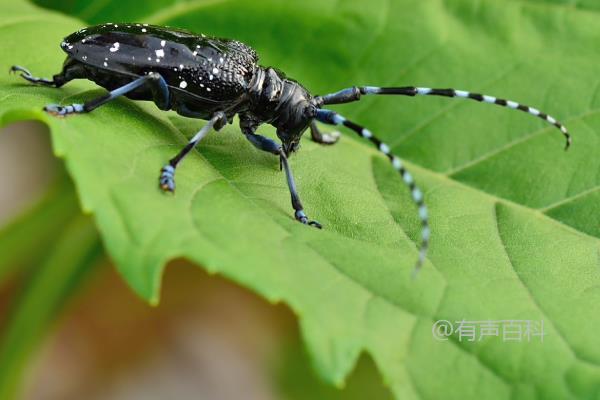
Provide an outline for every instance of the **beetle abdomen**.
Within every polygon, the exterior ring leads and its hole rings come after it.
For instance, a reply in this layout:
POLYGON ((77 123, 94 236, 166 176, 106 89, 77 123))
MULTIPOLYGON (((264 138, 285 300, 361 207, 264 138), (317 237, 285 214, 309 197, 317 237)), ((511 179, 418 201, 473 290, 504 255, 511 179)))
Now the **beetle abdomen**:
POLYGON ((83 29, 68 36, 61 44, 62 49, 75 59, 92 67, 132 76, 139 76, 152 72, 160 73, 170 87, 208 99, 227 102, 234 101, 244 94, 252 77, 258 58, 256 52, 248 46, 235 40, 223 39, 194 34, 186 31, 142 24, 104 24, 83 29))

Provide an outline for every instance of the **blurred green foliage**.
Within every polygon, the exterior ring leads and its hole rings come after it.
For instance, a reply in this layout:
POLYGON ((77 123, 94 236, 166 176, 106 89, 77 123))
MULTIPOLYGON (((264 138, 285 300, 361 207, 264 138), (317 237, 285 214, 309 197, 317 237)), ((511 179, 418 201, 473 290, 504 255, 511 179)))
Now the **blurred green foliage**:
POLYGON ((85 210, 92 212, 107 250, 128 283, 144 298, 157 302, 163 266, 168 260, 182 256, 252 289, 272 301, 285 301, 297 314, 310 353, 321 376, 339 385, 364 349, 371 355, 396 398, 592 398, 600 392, 600 349, 596 335, 600 322, 595 310, 599 303, 600 180, 597 54, 600 27, 595 2, 462 0, 444 1, 230 1, 148 2, 142 7, 134 1, 58 2, 44 0, 41 4, 74 15, 80 20, 32 8, 21 0, 1 5, 4 38, 0 51, 41 76, 56 73, 64 56, 57 46, 63 36, 89 22, 134 21, 164 24, 242 40, 259 50, 263 64, 279 67, 319 94, 356 84, 450 86, 488 93, 528 103, 563 119, 574 135, 573 149, 564 153, 560 134, 531 117, 490 106, 445 99, 370 99, 338 109, 381 135, 406 160, 424 192, 431 211, 433 237, 429 261, 417 282, 409 279, 419 229, 409 197, 388 164, 364 143, 347 138, 333 148, 324 148, 307 141, 292 163, 308 213, 326 226, 322 232, 305 228, 290 218, 287 189, 273 157, 256 152, 232 126, 208 138, 179 171, 177 196, 161 196, 155 188, 158 169, 202 123, 159 112, 153 106, 120 99, 86 116, 57 120, 38 111, 45 103, 77 101, 99 95, 90 83, 73 83, 58 91, 27 86, 11 77, 0 77, 2 123, 33 117, 50 125, 55 153, 64 158, 85 210), (505 343, 494 337, 480 342, 434 341, 430 325, 438 319, 457 320, 518 319, 545 320, 547 336, 543 343, 505 343))

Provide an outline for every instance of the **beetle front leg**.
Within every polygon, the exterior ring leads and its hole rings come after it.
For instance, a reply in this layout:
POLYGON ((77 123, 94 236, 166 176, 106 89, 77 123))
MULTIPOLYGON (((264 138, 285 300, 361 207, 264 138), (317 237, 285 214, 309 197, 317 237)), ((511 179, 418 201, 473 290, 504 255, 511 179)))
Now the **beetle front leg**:
POLYGON ((288 161, 282 146, 271 139, 254 133, 249 129, 244 129, 244 134, 249 141, 257 148, 280 157, 280 166, 285 170, 287 184, 290 192, 292 206, 295 211, 294 215, 296 220, 302 223, 321 229, 323 227, 319 222, 309 219, 305 213, 295 183, 288 161))
POLYGON ((313 120, 310 125, 311 138, 315 142, 320 144, 329 145, 337 143, 340 137, 340 133, 336 131, 329 133, 323 133, 318 127, 317 123, 313 120))
POLYGON ((291 195, 291 199, 292 205, 295 211, 295 219, 302 223, 321 229, 322 225, 318 221, 310 220, 305 213, 300 199, 296 187, 295 182, 284 151, 280 150, 280 165, 282 165, 286 175, 287 184, 291 195))

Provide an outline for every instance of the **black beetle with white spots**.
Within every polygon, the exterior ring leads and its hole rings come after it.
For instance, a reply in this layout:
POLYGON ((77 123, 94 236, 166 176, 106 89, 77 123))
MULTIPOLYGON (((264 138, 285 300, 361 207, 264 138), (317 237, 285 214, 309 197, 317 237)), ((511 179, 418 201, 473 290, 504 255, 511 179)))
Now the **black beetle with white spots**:
POLYGON ((162 190, 172 193, 175 189, 175 171, 180 162, 211 130, 219 130, 227 123, 232 123, 235 115, 239 116, 241 131, 255 147, 279 157, 281 167, 285 172, 296 220, 321 229, 321 224, 308 218, 299 197, 288 161, 289 155, 298 149, 301 136, 309 127, 313 141, 324 144, 334 144, 339 138, 339 133, 325 134, 318 129, 317 122, 345 126, 374 144, 390 161, 410 191, 417 208, 422 227, 422 238, 419 255, 414 272, 418 271, 425 260, 430 238, 428 215, 423 194, 399 157, 391 153, 390 147, 381 141, 369 130, 322 106, 358 101, 363 95, 402 95, 406 96, 429 95, 465 98, 520 110, 540 118, 557 127, 565 137, 567 149, 570 143, 570 137, 565 127, 554 118, 536 109, 515 102, 481 94, 452 89, 436 89, 421 87, 352 87, 322 96, 313 96, 299 83, 287 77, 278 69, 259 66, 257 53, 250 47, 238 41, 218 38, 177 29, 133 23, 117 24, 109 23, 79 30, 65 38, 60 46, 68 55, 61 72, 48 79, 34 77, 27 69, 16 65, 11 68, 29 82, 57 88, 74 79, 88 79, 109 90, 107 94, 82 104, 60 105, 47 105, 43 110, 58 116, 88 112, 122 95, 131 99, 153 101, 160 110, 174 110, 181 115, 208 121, 180 152, 160 170, 159 185, 162 190), (280 143, 256 133, 257 128, 265 122, 275 127, 280 143))

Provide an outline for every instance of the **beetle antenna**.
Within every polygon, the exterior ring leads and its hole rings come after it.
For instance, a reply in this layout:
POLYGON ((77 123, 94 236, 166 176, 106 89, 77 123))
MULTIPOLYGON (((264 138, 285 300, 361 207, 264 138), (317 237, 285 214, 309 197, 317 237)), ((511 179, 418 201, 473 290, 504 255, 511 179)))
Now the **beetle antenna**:
POLYGON ((401 95, 414 97, 420 95, 426 95, 450 97, 465 98, 481 102, 489 103, 522 111, 542 119, 559 129, 565 138, 566 141, 565 150, 568 149, 571 143, 571 138, 565 126, 551 116, 535 108, 512 101, 481 94, 461 90, 451 89, 440 89, 421 87, 386 87, 365 86, 361 87, 354 87, 346 89, 330 94, 318 97, 318 102, 325 105, 330 104, 337 104, 358 101, 362 95, 401 95))
POLYGON ((414 278, 422 266, 425 260, 429 244, 430 232, 427 209, 425 205, 422 191, 417 187, 411 174, 405 168, 400 158, 391 153, 389 146, 373 135, 371 131, 347 119, 334 111, 323 109, 317 109, 315 117, 318 121, 332 125, 342 125, 352 130, 360 136, 367 139, 373 143, 379 151, 386 155, 391 162, 395 170, 399 172, 405 185, 410 189, 413 200, 418 208, 418 212, 422 227, 422 242, 419 251, 419 256, 413 271, 414 278))

